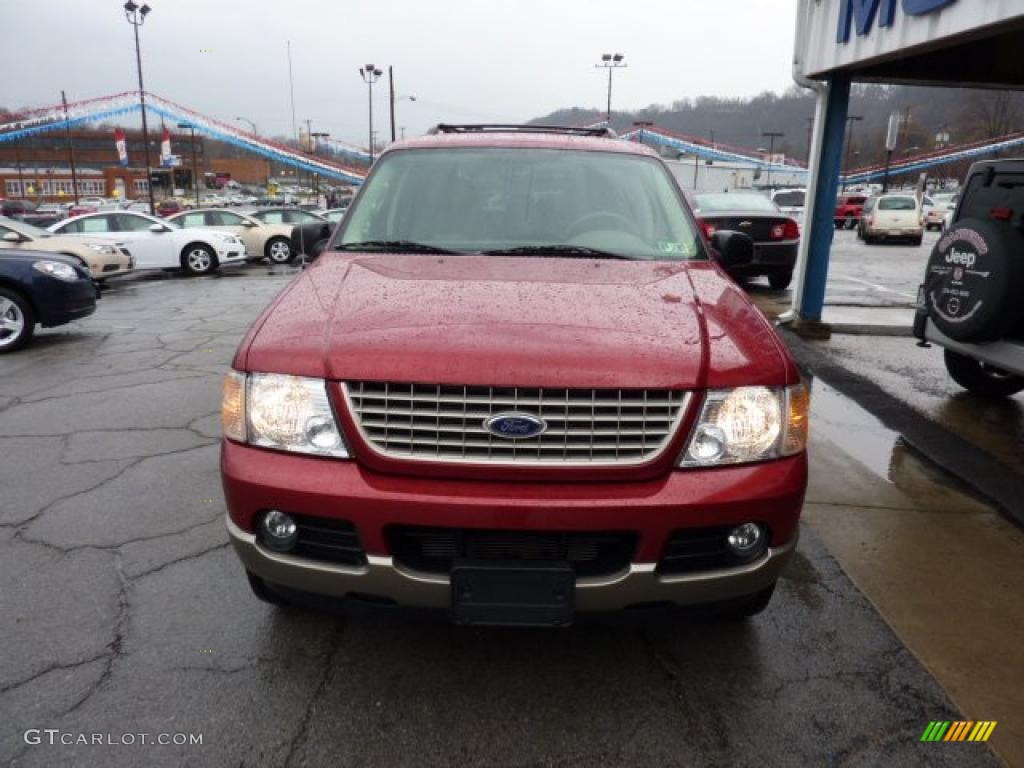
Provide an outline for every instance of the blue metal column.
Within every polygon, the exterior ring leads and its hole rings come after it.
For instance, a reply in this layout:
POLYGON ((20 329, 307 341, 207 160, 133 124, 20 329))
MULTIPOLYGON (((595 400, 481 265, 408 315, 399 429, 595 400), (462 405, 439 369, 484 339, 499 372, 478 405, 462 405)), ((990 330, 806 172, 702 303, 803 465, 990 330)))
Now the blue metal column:
POLYGON ((842 160, 850 90, 850 75, 836 72, 830 79, 824 118, 823 142, 820 154, 818 183, 805 220, 805 234, 810 240, 804 279, 801 304, 796 310, 801 321, 820 322, 824 301, 830 253, 834 232, 834 214, 842 160))

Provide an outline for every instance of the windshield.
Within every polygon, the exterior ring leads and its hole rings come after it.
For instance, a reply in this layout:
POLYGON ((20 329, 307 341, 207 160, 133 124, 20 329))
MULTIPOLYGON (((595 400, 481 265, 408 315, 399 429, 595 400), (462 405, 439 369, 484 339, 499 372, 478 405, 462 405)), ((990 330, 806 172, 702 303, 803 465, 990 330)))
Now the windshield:
POLYGON ((697 194, 695 197, 697 209, 701 211, 760 211, 774 213, 779 213, 779 208, 775 203, 763 195, 755 193, 717 193, 713 194, 697 194))
POLYGON ((774 195, 773 199, 776 204, 780 206, 791 207, 803 207, 805 204, 805 192, 800 190, 781 192, 774 195))
POLYGON ((33 238, 42 238, 52 236, 52 233, 46 230, 24 222, 19 220, 15 220, 5 217, 0 217, 0 224, 9 227, 33 238))
POLYGON ((917 203, 914 197, 889 197, 885 198, 881 198, 878 205, 879 210, 915 210, 917 207, 917 203))
POLYGON ((668 174, 657 160, 631 154, 527 148, 457 148, 401 151, 383 156, 354 206, 342 221, 343 229, 331 248, 357 250, 361 244, 392 244, 392 250, 439 250, 464 253, 499 252, 514 249, 524 254, 555 246, 565 253, 590 251, 623 258, 658 260, 682 260, 703 257, 703 248, 668 174))

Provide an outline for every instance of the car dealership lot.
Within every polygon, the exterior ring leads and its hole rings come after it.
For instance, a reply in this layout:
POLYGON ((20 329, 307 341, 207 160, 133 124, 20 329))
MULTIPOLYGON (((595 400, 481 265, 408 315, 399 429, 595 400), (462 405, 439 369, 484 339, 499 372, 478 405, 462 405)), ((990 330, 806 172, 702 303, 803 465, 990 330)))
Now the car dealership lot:
MULTIPOLYGON (((313 605, 316 610, 276 611, 251 597, 224 531, 217 448, 221 377, 246 326, 295 271, 250 264, 207 279, 141 274, 114 284, 91 319, 41 334, 34 347, 0 362, 0 569, 2 624, 0 628, 0 761, 26 765, 201 764, 265 765, 338 763, 431 765, 636 764, 748 764, 751 753, 763 764, 997 764, 983 745, 962 745, 956 750, 917 742, 929 720, 959 719, 958 707, 984 693, 959 680, 954 704, 918 660, 943 668, 887 615, 855 587, 831 554, 858 547, 857 536, 837 524, 888 508, 912 518, 939 507, 946 517, 967 516, 998 532, 1004 520, 911 453, 861 424, 861 440, 851 440, 842 397, 820 389, 812 418, 812 479, 801 543, 769 611, 745 624, 722 624, 699 614, 644 613, 584 618, 564 631, 454 629, 443 614, 378 607, 313 605), (72 733, 203 733, 203 746, 38 746, 26 744, 22 734, 30 727, 72 733), (900 472, 883 479, 874 468, 880 460, 900 472), (893 453, 881 459, 872 435, 893 453)), ((899 254, 900 246, 881 246, 874 253, 899 254)), ((908 574, 894 573, 892 592, 908 574)))

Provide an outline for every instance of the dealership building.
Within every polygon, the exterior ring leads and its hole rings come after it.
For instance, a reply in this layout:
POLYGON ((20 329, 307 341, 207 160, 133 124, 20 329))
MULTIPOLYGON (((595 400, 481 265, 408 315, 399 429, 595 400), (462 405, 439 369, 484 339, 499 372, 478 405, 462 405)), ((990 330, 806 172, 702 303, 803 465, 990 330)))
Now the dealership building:
POLYGON ((834 207, 841 169, 851 84, 857 82, 988 88, 1024 88, 1024 0, 799 0, 794 61, 794 80, 818 93, 810 161, 805 235, 802 240, 791 319, 797 329, 811 335, 828 332, 821 322, 832 239, 834 207))
MULTIPOLYGON (((141 132, 125 132, 127 166, 120 163, 112 130, 75 130, 69 131, 52 131, 0 144, 0 197, 53 202, 71 200, 74 196, 72 165, 73 161, 79 196, 98 196, 131 199, 148 197, 145 150, 141 132)), ((207 143, 198 133, 193 141, 191 136, 172 135, 172 150, 175 161, 173 167, 159 167, 159 134, 150 134, 150 157, 154 190, 158 198, 169 196, 176 190, 192 189, 193 163, 201 180, 209 174, 250 184, 264 184, 275 172, 270 161, 245 153, 241 156, 219 156, 215 142, 207 143)))

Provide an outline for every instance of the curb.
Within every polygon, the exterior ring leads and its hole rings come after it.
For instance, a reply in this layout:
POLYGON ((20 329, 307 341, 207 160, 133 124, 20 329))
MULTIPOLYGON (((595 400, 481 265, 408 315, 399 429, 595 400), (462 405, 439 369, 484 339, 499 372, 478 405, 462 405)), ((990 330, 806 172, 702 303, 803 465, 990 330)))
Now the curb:
POLYGON ((806 341, 782 326, 780 331, 801 368, 816 378, 820 378, 839 392, 870 412, 888 428, 902 435, 913 448, 937 465, 1000 507, 1006 516, 1024 529, 1024 477, 957 433, 928 418, 897 398, 889 394, 868 378, 841 365, 811 342, 806 341))
POLYGON ((903 325, 880 325, 837 323, 830 323, 832 334, 845 335, 900 337, 913 337, 912 327, 903 325))

